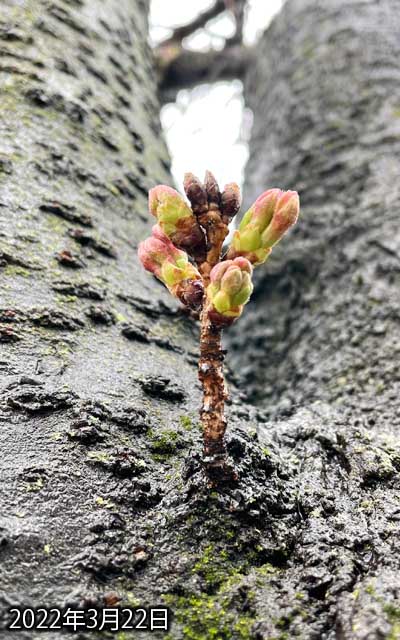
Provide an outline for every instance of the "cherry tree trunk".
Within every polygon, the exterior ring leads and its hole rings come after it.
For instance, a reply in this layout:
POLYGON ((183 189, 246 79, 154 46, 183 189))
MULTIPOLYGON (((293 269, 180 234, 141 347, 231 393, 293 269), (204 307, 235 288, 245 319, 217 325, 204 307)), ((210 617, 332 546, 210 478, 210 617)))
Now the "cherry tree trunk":
MULTIPOLYGON (((236 487, 210 491, 200 465, 202 441, 198 417, 201 395, 197 379, 198 325, 181 313, 166 291, 139 267, 135 249, 151 228, 146 202, 147 188, 170 179, 168 157, 160 131, 154 69, 146 41, 148 4, 140 0, 6 1, 2 3, 0 38, 0 328, 1 358, 0 606, 88 607, 118 602, 132 607, 166 604, 170 609, 170 638, 398 638, 398 473, 400 458, 398 440, 396 342, 398 335, 398 144, 400 97, 397 90, 399 9, 395 3, 291 0, 262 39, 259 58, 249 74, 246 97, 256 116, 247 183, 248 200, 273 183, 300 190, 303 206, 301 223, 259 272, 256 294, 236 329, 228 331, 234 352, 227 354, 229 391, 227 448, 240 474, 236 487)), ((33 638, 33 631, 3 631, 3 637, 33 638)), ((165 637, 165 633, 143 632, 142 637, 165 637)), ((48 637, 65 637, 55 630, 48 637)))
MULTIPOLYGON (((282 624, 289 637, 338 638, 400 638, 399 524, 400 348, 400 232, 400 108, 400 4, 394 0, 326 0, 290 0, 259 43, 257 63, 247 76, 246 99, 255 116, 246 175, 245 199, 248 205, 267 187, 295 188, 301 195, 301 216, 296 229, 278 245, 265 265, 257 269, 257 285, 246 313, 230 334, 230 346, 235 347, 234 366, 242 375, 241 386, 265 413, 267 433, 277 420, 276 437, 292 450, 287 463, 294 466, 302 479, 296 499, 301 527, 287 563, 285 595, 280 604, 287 616, 282 624), (309 605, 313 601, 315 609, 310 617, 309 605)), ((270 621, 263 626, 267 637, 276 633, 270 621)))

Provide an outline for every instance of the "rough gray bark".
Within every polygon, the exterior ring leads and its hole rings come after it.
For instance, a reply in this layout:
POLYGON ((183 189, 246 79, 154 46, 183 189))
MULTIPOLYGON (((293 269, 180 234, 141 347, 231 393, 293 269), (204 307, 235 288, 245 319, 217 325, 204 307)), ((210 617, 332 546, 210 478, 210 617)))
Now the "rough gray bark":
MULTIPOLYGON (((201 563, 209 557, 213 537, 229 522, 231 511, 253 508, 250 485, 234 499, 208 491, 197 460, 202 440, 197 418, 201 395, 197 380, 198 328, 181 314, 167 292, 144 272, 136 257, 136 245, 148 233, 147 190, 156 183, 169 181, 168 159, 160 131, 155 78, 146 41, 147 3, 132 0, 2 3, 1 22, 1 312, 1 577, 0 612, 13 605, 55 607, 107 602, 103 595, 114 588, 124 603, 158 604, 163 596, 175 613, 174 637, 178 635, 191 586, 208 598, 201 563), (182 602, 179 597, 189 575, 189 592, 182 602), (218 504, 226 500, 229 512, 218 504)), ((253 445, 261 479, 270 472, 271 464, 253 445)), ((240 455, 244 446, 240 439, 232 444, 240 455)), ((239 404, 230 413, 247 411, 239 404)), ((31 630, 18 636, 32 638, 31 630)), ((231 526, 240 527, 236 515, 231 526)), ((1 630, 3 637, 14 633, 1 630)), ((250 469, 250 457, 243 462, 250 469)))
MULTIPOLYGON (((72 605, 104 602, 105 593, 115 589, 124 603, 169 604, 174 615, 170 638, 398 638, 398 497, 395 484, 400 461, 395 412, 396 371, 390 345, 394 339, 398 312, 390 296, 398 281, 394 228, 396 119, 395 77, 398 59, 392 37, 396 4, 351 3, 292 0, 264 38, 259 62, 250 77, 256 117, 248 196, 276 180, 282 186, 302 188, 303 222, 268 265, 247 325, 244 316, 239 327, 253 346, 259 331, 256 372, 265 369, 262 296, 268 303, 271 330, 284 318, 290 340, 264 342, 274 352, 276 390, 268 404, 295 387, 302 407, 280 423, 266 425, 266 411, 248 407, 236 392, 227 414, 231 425, 228 448, 240 471, 239 486, 218 492, 208 490, 199 466, 201 438, 196 419, 201 397, 196 379, 197 327, 178 313, 167 293, 139 268, 134 249, 149 229, 145 190, 156 182, 168 180, 167 157, 160 134, 145 23, 146 5, 138 0, 83 0, 31 3, 2 2, 1 40, 1 343, 1 604, 72 605), (340 383, 342 403, 339 407, 321 375, 321 385, 314 384, 306 366, 333 373, 336 359, 320 361, 317 340, 342 350, 343 360, 363 363, 362 373, 352 372, 354 403, 371 402, 362 413, 348 403, 348 382, 340 383), (383 410, 375 409, 373 371, 381 366, 383 410), (293 362, 309 383, 291 380, 284 361, 293 362), (308 316, 309 339, 294 332, 308 316), (360 344, 351 346, 345 334, 357 328, 360 344), (324 110, 326 100, 341 127, 335 127, 324 110), (382 336, 369 334, 378 322, 387 327, 382 336), (329 156, 322 153, 323 144, 331 145, 329 156)), ((265 378, 257 374, 257 389, 263 388, 265 378)))
MULTIPOLYGON (((133 522, 136 503, 157 504, 163 491, 145 480, 149 466, 158 464, 151 457, 162 448, 166 430, 179 428, 179 416, 198 407, 190 398, 198 378, 191 351, 196 346, 190 330, 165 292, 137 265, 136 246, 148 231, 147 190, 156 183, 169 181, 169 161, 161 134, 150 51, 146 43, 148 2, 128 0, 52 2, 34 0, 22 3, 2 2, 1 13, 0 255, 1 259, 1 462, 2 606, 18 602, 60 605, 75 588, 82 589, 91 573, 78 574, 86 553, 97 553, 98 573, 118 573, 117 566, 106 565, 92 540, 109 526, 120 532, 126 508, 138 538, 130 538, 129 566, 133 572, 135 548, 144 543, 133 522), (125 493, 123 510, 113 506, 118 499, 114 491, 125 493), (152 453, 142 439, 151 430, 152 453)), ((158 463, 161 482, 166 465, 158 463)))
MULTIPOLYGON (((292 0, 267 32, 258 49, 258 63, 247 75, 246 98, 255 115, 245 193, 248 205, 268 186, 297 189, 301 197, 301 217, 295 231, 276 248, 266 266, 257 270, 258 278, 252 304, 229 336, 236 349, 235 365, 242 375, 242 384, 268 417, 282 419, 277 438, 295 443, 295 463, 303 480, 297 500, 302 525, 291 560, 287 592, 309 583, 307 600, 300 605, 307 615, 310 593, 320 604, 320 625, 308 618, 306 637, 373 638, 400 638, 399 528, 399 446, 400 424, 399 327, 400 237, 399 233, 400 113, 400 6, 397 1, 351 0, 292 0)), ((286 627, 290 638, 300 629, 289 607, 286 627)), ((267 621, 263 627, 266 637, 275 631, 267 621)), ((263 596, 271 612, 270 592, 263 596)))

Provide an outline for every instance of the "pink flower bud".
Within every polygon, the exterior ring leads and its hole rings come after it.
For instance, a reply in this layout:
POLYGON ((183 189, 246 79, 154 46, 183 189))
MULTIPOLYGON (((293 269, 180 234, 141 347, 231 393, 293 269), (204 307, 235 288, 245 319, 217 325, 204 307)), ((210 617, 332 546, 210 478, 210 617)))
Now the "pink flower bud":
POLYGON ((236 257, 233 262, 238 267, 239 267, 242 272, 246 272, 252 275, 253 269, 251 264, 246 258, 242 257, 236 257))
POLYGON ((234 265, 232 265, 227 269, 225 273, 221 279, 221 289, 226 292, 231 296, 235 294, 240 290, 242 283, 242 273, 241 269, 234 265))
POLYGON ((184 249, 201 262, 205 257, 206 250, 204 234, 199 225, 191 209, 179 193, 174 189, 165 185, 158 185, 149 191, 149 212, 156 217, 159 225, 163 231, 177 247, 184 249))
POLYGON ((299 198, 297 192, 291 191, 284 192, 279 189, 270 189, 263 193, 254 203, 246 213, 234 235, 227 257, 231 259, 239 256, 245 256, 252 264, 257 265, 263 263, 271 252, 271 248, 279 241, 290 227, 294 225, 297 220, 299 212, 299 198))
POLYGON ((262 235, 262 244, 263 248, 270 248, 280 240, 289 228, 297 222, 300 206, 298 193, 294 191, 287 191, 278 199, 274 214, 270 224, 269 225, 262 235))
POLYGON ((229 267, 232 261, 226 261, 228 260, 221 262, 214 266, 210 274, 210 281, 213 283, 218 283, 218 286, 224 274, 229 267))
POLYGON ((176 248, 158 225, 153 227, 152 236, 140 244, 138 250, 138 256, 144 267, 164 283, 173 295, 179 298, 183 303, 192 308, 196 308, 201 305, 203 294, 203 283, 199 272, 189 261, 186 253, 176 248))
POLYGON ((139 244, 138 253, 139 258, 144 268, 158 277, 160 275, 160 271, 163 260, 167 258, 166 246, 159 240, 151 237, 139 244))
POLYGON ((251 222, 261 233, 267 226, 273 217, 276 205, 283 192, 279 188, 274 188, 266 191, 257 198, 250 210, 252 211, 251 222))
POLYGON ((241 257, 231 260, 227 260, 216 265, 212 270, 210 274, 210 284, 207 289, 207 296, 211 304, 209 316, 213 323, 221 326, 232 323, 242 312, 243 306, 249 300, 253 287, 251 280, 252 268, 248 260, 241 257))
POLYGON ((169 239, 160 226, 161 225, 154 225, 152 228, 152 236, 166 243, 168 243, 169 239))

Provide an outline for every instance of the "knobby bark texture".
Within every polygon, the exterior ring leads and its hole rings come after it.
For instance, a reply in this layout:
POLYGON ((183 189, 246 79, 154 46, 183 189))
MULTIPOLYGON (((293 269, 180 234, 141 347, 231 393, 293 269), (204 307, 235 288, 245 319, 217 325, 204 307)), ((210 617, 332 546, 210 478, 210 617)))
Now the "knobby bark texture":
MULTIPOLYGON (((286 595, 280 606, 287 613, 282 626, 289 636, 365 639, 399 637, 399 468, 400 404, 399 400, 400 240, 399 230, 400 196, 400 92, 399 88, 400 6, 397 1, 291 0, 259 44, 259 60, 247 76, 246 99, 254 114, 250 159, 247 167, 245 198, 249 205, 264 188, 275 186, 299 190, 302 208, 298 227, 275 250, 264 268, 256 270, 257 284, 247 312, 230 333, 236 371, 241 371, 243 385, 257 405, 264 408, 266 421, 280 421, 276 437, 292 450, 288 466, 294 465, 301 479, 296 500, 300 524, 287 571, 264 591, 264 602, 270 613, 284 587, 286 595), (313 600, 315 609, 310 618, 310 604, 313 600)), ((277 635, 270 620, 261 625, 266 637, 277 635)))
POLYGON ((78 606, 108 603, 114 590, 124 604, 169 604, 173 616, 169 638, 327 638, 398 638, 398 495, 396 485, 399 465, 396 352, 398 269, 396 237, 399 99, 394 81, 399 66, 396 3, 291 0, 262 40, 259 60, 249 76, 248 95, 256 115, 248 177, 248 200, 271 183, 301 190, 303 221, 262 272, 252 310, 249 304, 231 341, 242 348, 235 359, 254 398, 266 400, 262 407, 247 405, 229 374, 231 393, 227 447, 240 475, 236 488, 209 490, 201 468, 202 439, 197 417, 201 396, 196 376, 198 328, 179 313, 168 293, 139 268, 135 247, 148 233, 146 189, 169 179, 168 160, 159 127, 155 80, 146 41, 146 4, 137 0, 2 2, 0 75, 1 347, 1 554, 0 605, 78 606), (249 362, 254 361, 256 375, 245 373, 249 362))
MULTIPOLYGON (((258 547, 257 496, 267 494, 275 501, 277 477, 267 486, 266 480, 277 468, 256 442, 255 429, 247 435, 243 418, 256 413, 235 395, 229 410, 233 433, 227 449, 248 482, 234 492, 214 493, 206 485, 201 465, 202 436, 197 416, 201 398, 197 377, 198 327, 182 315, 168 293, 140 269, 136 254, 138 242, 148 235, 147 190, 156 183, 170 181, 168 159, 159 124, 156 81, 146 34, 147 3, 136 0, 64 0, 3 1, 1 6, 0 121, 1 414, 0 604, 2 615, 9 606, 93 606, 111 602, 104 594, 115 590, 123 604, 170 605, 173 616, 171 638, 210 633, 208 629, 221 624, 226 638, 237 623, 247 630, 255 617, 234 604, 219 621, 220 600, 236 595, 228 590, 230 577, 240 575, 233 589, 238 590, 243 570, 265 561, 258 547), (247 513, 255 512, 255 523, 246 525, 247 513)), ((19 631, 19 637, 32 639, 32 631, 19 631)), ((1 628, 2 638, 14 633, 1 628)))

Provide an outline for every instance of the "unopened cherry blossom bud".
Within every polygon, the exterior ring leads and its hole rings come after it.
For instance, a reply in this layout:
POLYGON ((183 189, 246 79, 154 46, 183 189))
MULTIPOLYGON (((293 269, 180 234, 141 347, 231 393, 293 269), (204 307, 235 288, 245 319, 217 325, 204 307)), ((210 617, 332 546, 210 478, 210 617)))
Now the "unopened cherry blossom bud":
POLYGON ((214 175, 208 170, 205 173, 204 186, 208 196, 209 203, 213 203, 219 206, 221 195, 219 189, 218 183, 214 175))
POLYGON ((235 183, 230 183, 224 186, 224 190, 221 195, 221 212, 229 218, 233 218, 238 212, 240 208, 241 204, 241 194, 239 186, 235 183))
POLYGON ((165 284, 172 294, 180 299, 184 304, 193 308, 200 308, 203 295, 203 283, 199 272, 189 261, 186 253, 174 246, 174 245, 158 225, 153 228, 151 237, 147 239, 139 245, 138 252, 139 258, 145 268, 152 273, 165 284))
POLYGON ((202 255, 205 255, 205 237, 191 209, 179 193, 174 189, 165 185, 158 185, 150 190, 149 195, 149 212, 156 217, 160 226, 163 231, 177 247, 187 250, 191 255, 195 255, 199 260, 202 255))
POLYGON ((272 248, 283 236, 289 228, 296 223, 299 211, 299 198, 297 192, 291 191, 284 192, 279 189, 270 189, 262 194, 255 202, 246 213, 234 235, 227 257, 231 259, 237 256, 244 256, 254 265, 262 264, 268 256, 272 248))
POLYGON ((161 267, 166 260, 174 261, 180 257, 181 251, 177 249, 162 231, 158 225, 153 228, 152 236, 139 244, 138 253, 139 258, 146 270, 152 273, 159 278, 161 277, 161 267))
POLYGON ((250 263, 246 258, 239 257, 232 260, 227 260, 215 266, 210 273, 210 284, 207 289, 207 297, 211 305, 209 312, 209 316, 214 325, 220 326, 231 324, 235 319, 241 315, 243 309, 243 305, 247 303, 249 299, 253 289, 251 278, 252 272, 252 267, 250 263))
POLYGON ((262 245, 265 249, 274 245, 281 239, 288 229, 296 223, 298 218, 300 205, 298 193, 294 191, 285 191, 278 201, 271 222, 262 234, 262 245))
POLYGON ((204 186, 198 178, 192 173, 185 173, 184 178, 183 186, 186 194, 191 204, 194 213, 197 215, 204 212, 208 210, 208 200, 207 193, 204 186))

